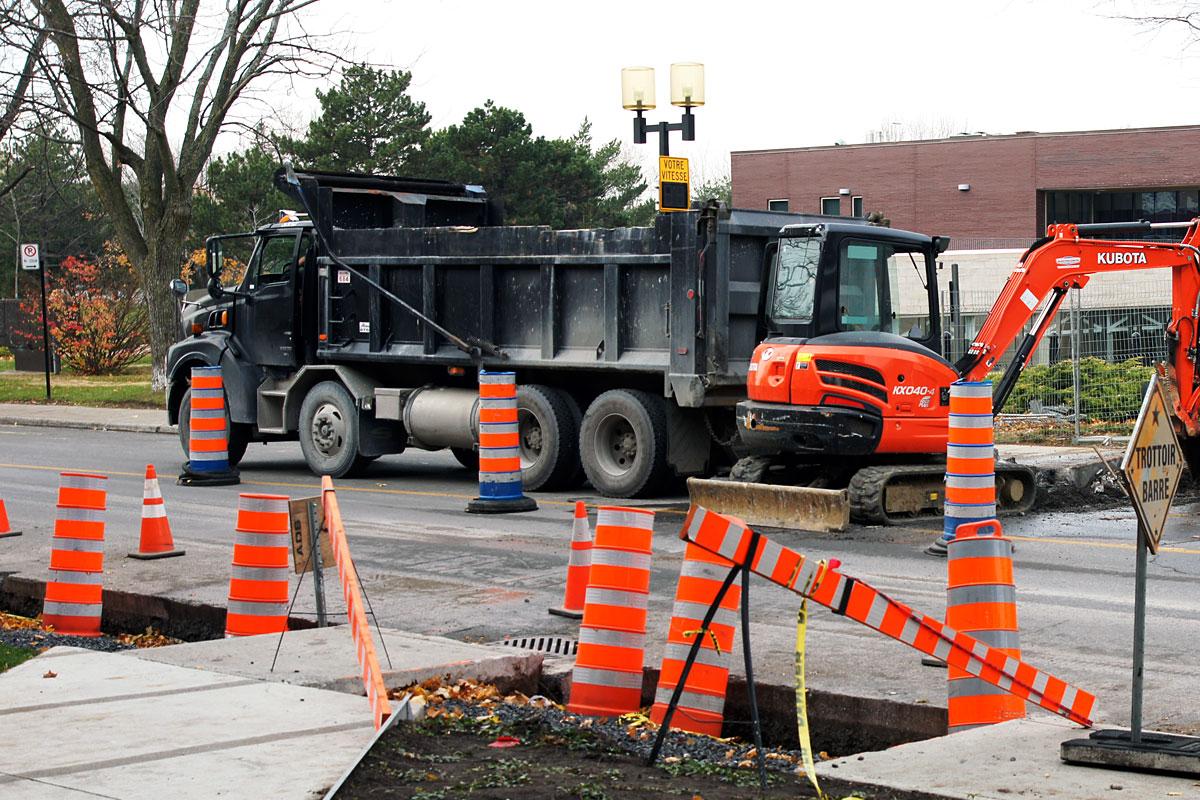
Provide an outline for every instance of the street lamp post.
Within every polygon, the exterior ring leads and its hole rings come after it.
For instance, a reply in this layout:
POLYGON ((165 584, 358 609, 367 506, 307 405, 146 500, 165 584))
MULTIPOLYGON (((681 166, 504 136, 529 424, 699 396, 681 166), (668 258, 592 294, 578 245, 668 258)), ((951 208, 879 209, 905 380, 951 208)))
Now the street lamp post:
POLYGON ((684 141, 695 141, 695 118, 691 109, 704 105, 704 64, 692 62, 671 64, 671 105, 684 108, 680 123, 661 122, 651 123, 642 115, 656 107, 654 72, 653 67, 630 67, 622 69, 622 103, 624 108, 635 112, 633 142, 639 144, 646 144, 648 132, 658 134, 660 156, 669 156, 669 135, 671 131, 679 131, 684 141))

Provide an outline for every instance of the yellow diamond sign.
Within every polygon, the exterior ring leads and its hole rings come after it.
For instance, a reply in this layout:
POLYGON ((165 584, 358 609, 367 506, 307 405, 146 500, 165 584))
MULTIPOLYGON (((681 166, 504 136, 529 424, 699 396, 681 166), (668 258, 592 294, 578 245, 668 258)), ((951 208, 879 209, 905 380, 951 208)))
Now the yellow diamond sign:
POLYGON ((1148 389, 1121 467, 1151 553, 1157 553, 1171 503, 1177 490, 1184 462, 1168 409, 1158 382, 1158 376, 1154 374, 1148 389))

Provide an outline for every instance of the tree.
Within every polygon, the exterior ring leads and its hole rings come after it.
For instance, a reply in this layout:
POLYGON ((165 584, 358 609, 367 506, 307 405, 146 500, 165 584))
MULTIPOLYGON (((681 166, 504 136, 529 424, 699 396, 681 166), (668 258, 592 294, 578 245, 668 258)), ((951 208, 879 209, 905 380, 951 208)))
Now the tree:
POLYGON ((302 140, 288 139, 281 142, 281 147, 295 156, 297 162, 309 168, 394 175, 402 174, 407 163, 429 136, 428 124, 431 118, 424 105, 407 94, 413 76, 407 71, 377 69, 361 64, 347 67, 338 85, 327 92, 316 91, 322 112, 308 126, 306 138, 302 140))
POLYGON ((709 178, 693 188, 692 193, 693 201, 705 202, 710 199, 716 199, 732 207, 732 183, 730 174, 724 173, 709 178))
POLYGON ((469 112, 461 123, 435 132, 413 162, 413 175, 483 185, 490 195, 503 201, 506 221, 515 224, 543 224, 558 228, 615 226, 646 223, 653 216, 653 200, 641 200, 647 185, 639 167, 622 156, 616 139, 594 150, 590 124, 586 119, 573 137, 566 139, 534 138, 532 128, 520 111, 499 106, 489 99, 484 105, 469 112))
POLYGON ((37 58, 39 68, 24 101, 38 113, 63 115, 77 131, 91 183, 123 249, 138 272, 148 310, 154 388, 165 386, 165 354, 178 333, 176 302, 166 285, 179 271, 192 212, 194 187, 221 131, 235 122, 230 112, 250 87, 269 74, 326 74, 334 56, 296 23, 296 15, 316 0, 228 0, 223 9, 201 12, 200 0, 9 0, 0 6, 0 26, 6 45, 24 47, 44 33, 46 46, 37 58))
POLYGON ((928 117, 917 119, 882 121, 878 127, 866 132, 866 142, 879 143, 946 138, 966 132, 968 128, 965 120, 958 120, 947 117, 928 117))
POLYGON ((277 211, 296 203, 273 187, 273 177, 281 162, 276 152, 260 142, 245 149, 212 160, 207 168, 203 185, 196 195, 189 244, 191 248, 199 247, 206 236, 252 229, 272 219, 277 211))
MULTIPOLYGON (((105 244, 103 255, 98 258, 68 256, 53 270, 47 273, 47 320, 55 351, 70 368, 82 375, 106 375, 118 372, 140 358, 146 351, 146 307, 140 295, 137 276, 130 262, 114 242, 105 244)), ((22 301, 21 307, 27 320, 37 320, 41 315, 35 300, 22 301)), ((40 348, 41 342, 40 327, 31 325, 23 337, 40 348)))
POLYGON ((106 215, 101 212, 95 192, 87 177, 82 150, 60 129, 42 127, 28 133, 15 132, 10 136, 11 148, 6 152, 0 151, 0 183, 12 187, 0 200, 0 294, 14 287, 14 274, 19 274, 17 245, 27 241, 38 242, 48 257, 100 253, 104 240, 112 234, 106 215))

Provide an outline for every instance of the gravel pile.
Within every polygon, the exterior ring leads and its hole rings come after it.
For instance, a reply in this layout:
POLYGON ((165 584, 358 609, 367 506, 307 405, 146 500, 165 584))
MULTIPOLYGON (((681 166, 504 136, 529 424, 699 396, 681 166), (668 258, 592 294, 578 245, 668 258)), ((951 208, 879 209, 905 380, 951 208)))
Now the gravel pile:
POLYGON ((69 646, 107 652, 113 652, 130 649, 134 649, 133 645, 125 645, 108 636, 86 637, 42 631, 37 629, 12 629, 10 630, 0 630, 0 643, 16 647, 32 648, 40 651, 49 647, 62 646, 69 646))
MULTIPOLYGON (((549 733, 563 735, 585 730, 614 747, 644 759, 651 751, 658 729, 653 723, 639 717, 596 718, 577 715, 533 697, 526 705, 505 702, 483 705, 452 699, 445 700, 440 706, 442 713, 461 713, 463 717, 475 719, 491 714, 499 718, 501 725, 536 724, 549 733)), ((673 730, 666 737, 658 758, 660 763, 668 764, 686 759, 703 761, 726 767, 757 768, 757 753, 752 743, 720 739, 673 730)), ((801 752, 775 748, 765 748, 766 767, 770 770, 793 773, 801 763, 801 752)))

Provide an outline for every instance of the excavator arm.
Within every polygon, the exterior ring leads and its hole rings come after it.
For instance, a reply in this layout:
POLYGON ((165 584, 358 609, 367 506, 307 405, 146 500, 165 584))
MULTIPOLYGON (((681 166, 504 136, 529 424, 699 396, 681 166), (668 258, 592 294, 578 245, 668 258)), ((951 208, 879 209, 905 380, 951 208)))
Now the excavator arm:
POLYGON ((1197 390, 1198 327, 1197 319, 1200 303, 1200 218, 1189 223, 1056 224, 1048 226, 1047 236, 1031 245, 1015 268, 963 358, 955 366, 965 380, 984 379, 1036 311, 1038 316, 1030 330, 1022 338, 1013 359, 996 388, 993 407, 999 412, 1031 356, 1048 329, 1069 289, 1083 287, 1094 274, 1158 268, 1172 269, 1172 314, 1166 333, 1171 349, 1171 365, 1174 375, 1175 413, 1183 430, 1193 436, 1200 432, 1198 421, 1200 394, 1197 390), (1088 234, 1129 230, 1145 232, 1162 228, 1187 228, 1182 242, 1152 242, 1082 238, 1088 234))

